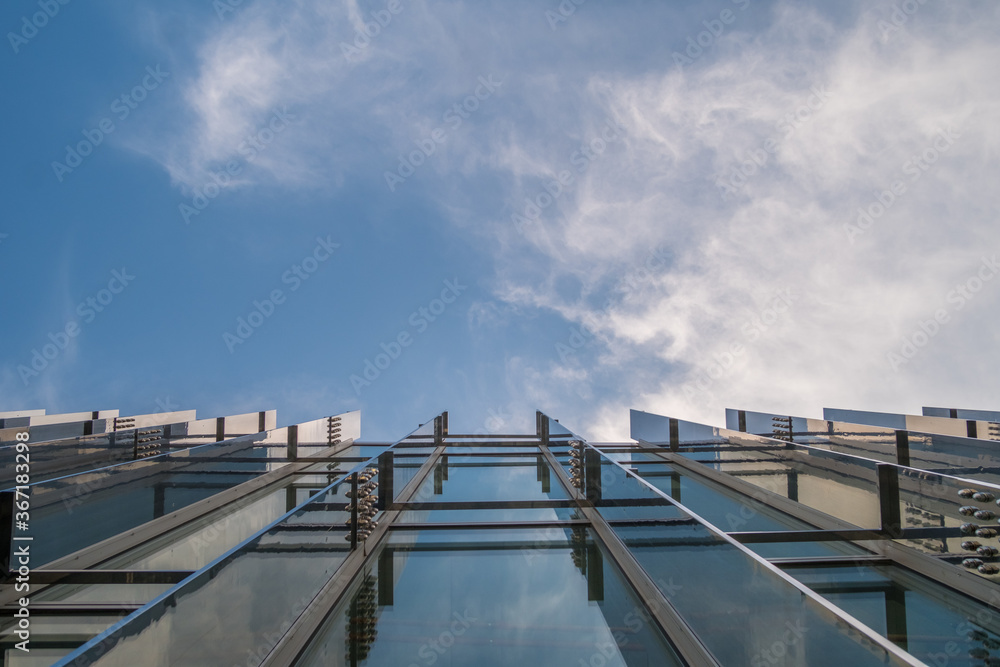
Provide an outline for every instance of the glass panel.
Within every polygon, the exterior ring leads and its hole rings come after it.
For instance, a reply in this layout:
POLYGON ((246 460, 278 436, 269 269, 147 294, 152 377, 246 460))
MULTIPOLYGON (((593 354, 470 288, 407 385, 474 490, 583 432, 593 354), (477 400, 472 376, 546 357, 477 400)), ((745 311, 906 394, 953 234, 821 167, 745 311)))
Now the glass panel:
POLYGON ((751 543, 743 544, 750 550, 765 558, 816 558, 835 557, 849 555, 868 555, 869 552, 850 543, 833 541, 818 541, 816 542, 791 542, 751 543))
POLYGON ((806 584, 843 609, 928 664, 968 667, 979 667, 1000 662, 1000 617, 992 608, 964 597, 941 585, 892 566, 858 564, 844 567, 792 568, 786 572, 806 584))
POLYGON ((13 632, 16 626, 16 618, 3 618, 0 622, 0 654, 4 656, 1 663, 5 667, 31 665, 48 666, 122 619, 125 614, 106 614, 94 615, 72 614, 63 615, 41 614, 34 611, 30 619, 30 634, 29 653, 12 647, 19 639, 13 632))
POLYGON ((174 584, 58 584, 49 586, 32 596, 33 600, 41 602, 90 603, 110 603, 145 604, 172 588, 174 584))
POLYGON ((256 661, 266 654, 339 567, 350 551, 349 534, 345 528, 347 483, 340 483, 295 512, 287 520, 212 564, 136 614, 115 632, 113 638, 90 642, 70 657, 98 665, 221 665, 245 662, 248 652, 256 661))
POLYGON ((33 645, 29 654, 17 649, 5 649, 3 653, 4 657, 3 665, 6 667, 48 667, 56 661, 69 653, 72 649, 42 648, 36 648, 33 645))
POLYGON ((465 446, 457 446, 451 445, 446 448, 446 454, 451 455, 473 454, 477 453, 484 454, 518 454, 529 455, 538 453, 538 449, 537 445, 516 447, 488 446, 477 446, 473 445, 465 446))
POLYGON ((589 481, 585 470, 583 489, 586 496, 592 500, 603 518, 609 521, 619 519, 670 519, 687 517, 687 514, 683 512, 672 503, 649 488, 616 464, 602 458, 599 462, 599 484, 593 484, 588 488, 589 481))
POLYGON ((216 494, 286 464, 268 462, 237 464, 198 459, 208 456, 215 457, 226 453, 242 457, 266 456, 270 448, 248 438, 246 441, 214 444, 167 454, 32 485, 32 519, 36 537, 33 555, 41 565, 216 494), (236 465, 246 468, 246 473, 225 474, 211 471, 221 468, 230 468, 236 465))
POLYGON ((414 497, 414 501, 456 502, 562 499, 569 498, 541 455, 531 464, 495 464, 488 459, 473 463, 461 464, 454 463, 442 456, 423 482, 414 497))
POLYGON ((428 665, 489 667, 515 665, 681 665, 665 638, 653 627, 638 600, 609 559, 586 530, 551 529, 508 531, 423 531, 393 536, 393 543, 378 554, 375 565, 354 582, 344 602, 334 610, 298 665, 428 665))
POLYGON ((819 604, 804 597, 802 592, 734 546, 721 540, 699 525, 628 527, 614 526, 639 563, 714 655, 724 665, 793 664, 814 666, 837 665, 895 664, 887 652, 856 631, 847 627, 819 604))
POLYGON ((763 452, 756 448, 744 447, 742 451, 730 450, 715 452, 718 457, 709 467, 724 470, 734 460, 753 458, 769 458, 768 466, 774 473, 740 476, 745 481, 862 528, 879 528, 881 524, 877 482, 877 461, 844 455, 813 447, 790 444, 779 450, 763 452))
POLYGON ((303 502, 318 490, 297 488, 301 478, 296 477, 286 481, 277 488, 236 501, 208 515, 181 527, 98 566, 102 569, 164 570, 198 570, 257 533, 303 502))
POLYGON ((427 461, 427 457, 423 456, 410 456, 409 451, 404 449, 399 451, 394 454, 393 468, 393 486, 394 500, 399 498, 403 490, 416 475, 422 465, 427 461))
POLYGON ((274 645, 291 622, 304 610, 316 593, 333 574, 348 554, 349 546, 343 539, 344 532, 316 531, 285 532, 274 529, 141 612, 120 628, 112 640, 92 644, 72 659, 84 658, 90 665, 132 667, 139 665, 221 665, 246 664, 248 655, 257 656, 248 664, 256 664, 274 645))
MULTIPOLYGON (((809 524, 769 507, 759 500, 706 481, 694 478, 681 470, 663 469, 643 465, 636 468, 639 475, 683 505, 715 526, 727 532, 799 530, 813 528, 809 524)), ((783 476, 782 483, 787 484, 783 476)))
POLYGON ((574 509, 568 508, 517 508, 471 509, 422 510, 411 510, 402 512, 396 521, 400 523, 484 522, 533 521, 541 521, 564 520, 576 518, 574 509))

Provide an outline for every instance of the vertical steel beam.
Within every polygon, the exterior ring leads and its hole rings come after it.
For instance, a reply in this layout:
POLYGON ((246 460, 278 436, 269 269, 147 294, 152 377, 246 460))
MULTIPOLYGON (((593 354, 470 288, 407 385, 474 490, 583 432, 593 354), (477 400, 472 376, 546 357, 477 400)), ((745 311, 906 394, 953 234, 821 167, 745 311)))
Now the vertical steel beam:
POLYGON ((387 511, 392 504, 394 497, 394 452, 390 450, 379 455, 378 463, 379 473, 378 500, 378 507, 380 511, 387 511))
POLYGON ((594 503, 598 502, 602 499, 601 476, 601 458, 599 452, 588 446, 584 452, 584 490, 586 499, 594 503))
POLYGON ((377 580, 378 606, 392 606, 394 599, 394 550, 387 547, 380 553, 377 566, 377 580))
POLYGON ((904 430, 895 430, 896 443, 897 463, 902 466, 910 466, 910 453, 908 435, 908 431, 904 430))
POLYGON ((289 461, 297 461, 298 457, 297 451, 298 437, 298 425, 292 425, 287 427, 287 457, 289 461))
POLYGON ((897 537, 901 535, 902 522, 901 518, 900 505, 898 470, 894 465, 886 464, 877 464, 879 502, 880 506, 881 530, 892 537, 897 537))
POLYGON ((15 490, 7 490, 0 492, 0 575, 5 576, 9 573, 11 561, 10 559, 13 541, 13 525, 15 505, 15 490))
POLYGON ((356 472, 351 474, 350 478, 351 490, 351 550, 357 549, 358 539, 358 472, 356 472))

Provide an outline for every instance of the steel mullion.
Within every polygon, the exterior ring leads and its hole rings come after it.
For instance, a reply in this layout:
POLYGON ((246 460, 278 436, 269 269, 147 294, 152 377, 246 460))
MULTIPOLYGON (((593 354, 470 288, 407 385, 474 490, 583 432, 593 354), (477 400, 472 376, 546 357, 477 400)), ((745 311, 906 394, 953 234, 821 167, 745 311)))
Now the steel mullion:
POLYGON ((390 531, 401 530, 449 530, 468 529, 472 530, 487 529, 498 529, 511 528, 522 529, 556 527, 590 526, 590 520, 566 519, 568 520, 505 522, 479 522, 403 523, 397 522, 389 526, 390 531))
POLYGON ((548 463, 564 488, 570 495, 578 500, 579 509, 590 522, 592 529, 648 612, 656 621, 661 630, 688 665, 721 665, 644 571, 626 546, 598 512, 587 501, 580 497, 578 491, 572 484, 563 467, 544 444, 541 448, 548 463))
MULTIPOLYGON (((847 540, 852 543, 892 559, 897 565, 910 569, 927 578, 952 588, 984 604, 997 608, 994 588, 984 586, 982 578, 952 564, 897 543, 891 539, 866 539, 861 537, 847 540)), ((767 499, 764 504, 794 517, 829 530, 840 531, 850 531, 859 530, 856 526, 742 480, 730 476, 702 464, 660 450, 657 454, 696 476, 714 482, 748 496, 763 497, 767 499)), ((640 450, 656 447, 639 440, 640 450)), ((973 482, 982 486, 983 482, 973 482)))
MULTIPOLYGON (((709 522, 644 479, 601 453, 604 458, 621 469, 624 473, 694 518, 713 534, 742 551, 764 568, 770 571, 793 586, 825 610, 860 634, 867 640, 877 645, 891 656, 897 658, 906 664, 916 667, 926 665, 911 654, 903 650, 886 638, 786 573, 766 559, 760 556, 709 522)), ((675 462, 672 456, 670 462, 675 462)))
MULTIPOLYGON (((361 543, 364 548, 353 550, 337 570, 332 578, 326 582, 304 611, 300 614, 264 659, 260 667, 286 667, 295 663, 309 645, 315 635, 323 626, 329 616, 346 593, 355 578, 370 561, 389 533, 389 526, 396 521, 402 510, 391 508, 382 513, 381 520, 369 538, 374 544, 368 550, 368 539, 361 543)), ((446 445, 435 446, 435 451, 429 455, 417 473, 398 494, 402 504, 415 494, 446 450, 446 445)))

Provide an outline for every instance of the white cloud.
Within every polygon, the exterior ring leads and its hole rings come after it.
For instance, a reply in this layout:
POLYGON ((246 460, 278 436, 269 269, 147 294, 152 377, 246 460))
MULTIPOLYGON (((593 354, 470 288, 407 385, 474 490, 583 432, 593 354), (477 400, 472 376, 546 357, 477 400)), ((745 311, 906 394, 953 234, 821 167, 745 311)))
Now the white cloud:
MULTIPOLYGON (((961 312, 897 374, 890 369, 885 355, 939 307, 955 281, 972 275, 984 251, 997 247, 995 157, 998 146, 995 124, 1000 92, 989 70, 1000 52, 988 35, 998 27, 995 15, 969 19, 927 8, 911 20, 911 33, 895 32, 883 40, 875 18, 867 15, 843 35, 815 13, 784 5, 776 10, 770 30, 753 38, 734 32, 722 47, 729 55, 709 64, 622 80, 596 74, 591 91, 601 91, 608 107, 588 110, 595 118, 610 112, 628 128, 627 151, 609 153, 590 170, 572 205, 564 201, 561 219, 547 220, 531 240, 550 256, 551 275, 547 281, 519 282, 516 264, 503 285, 508 300, 547 307, 596 328, 607 343, 609 364, 618 364, 629 349, 642 349, 684 369, 643 385, 631 380, 636 365, 591 370, 591 375, 617 384, 603 389, 596 417, 575 404, 578 398, 568 394, 559 407, 598 439, 625 437, 629 406, 720 424, 724 407, 735 406, 817 415, 821 405, 837 403, 910 411, 935 398, 977 404, 996 368, 961 312), (649 244, 676 238, 673 249, 680 260, 637 294, 596 315, 548 288, 560 274, 582 266, 591 276, 619 272, 649 244), (709 196, 714 175, 729 173, 770 138, 777 139, 775 154, 726 202, 709 196), (907 187, 880 218, 851 244, 844 226, 897 180, 907 187), (749 325, 783 289, 793 292, 793 305, 765 330, 749 325), (907 172, 907 161, 926 150, 936 163, 907 172), (983 373, 972 384, 954 368, 975 364, 983 373), (778 127, 776 122, 810 102, 798 121, 778 127), (960 136, 950 144, 936 137, 949 127, 960 136), (733 344, 744 346, 724 370, 733 344)), ((540 363, 553 396, 565 391, 560 359, 540 363)), ((970 309, 996 306, 999 280, 970 309)))
MULTIPOLYGON (((444 110, 470 93, 479 75, 505 76, 502 92, 451 136, 423 169, 419 191, 439 203, 454 224, 487 240, 496 251, 496 296, 519 309, 552 311, 594 333, 587 355, 563 361, 555 351, 516 355, 507 363, 510 390, 549 408, 574 428, 602 439, 627 437, 628 406, 719 423, 727 405, 817 415, 823 403, 912 411, 922 402, 975 403, 998 369, 970 315, 997 306, 1000 282, 990 286, 897 374, 890 369, 885 355, 945 301, 947 290, 974 271, 982 254, 998 246, 996 171, 1000 93, 992 70, 1000 55, 995 39, 1000 15, 972 15, 973 4, 925 5, 899 31, 883 32, 878 11, 869 10, 839 27, 818 11, 787 3, 774 4, 764 29, 751 34, 742 21, 694 64, 604 61, 605 56, 576 44, 561 58, 546 50, 555 38, 536 12, 471 5, 408 3, 354 63, 340 49, 365 18, 356 3, 329 5, 302 0, 280 10, 263 3, 249 6, 199 50, 199 74, 184 84, 184 100, 194 121, 165 143, 160 137, 146 147, 181 184, 198 185, 270 112, 284 104, 301 114, 304 121, 262 153, 244 179, 324 188, 354 171, 374 181, 441 121, 444 110), (522 235, 510 219, 565 169, 574 180, 522 235), (907 188, 852 244, 846 226, 898 180, 907 188), (621 279, 666 243, 674 258, 638 284, 623 287, 621 279), (959 135, 916 180, 906 166, 950 128, 959 135), (601 136, 609 119, 622 125, 625 133, 580 163, 580 146, 601 136), (770 323, 753 324, 789 289, 793 305, 770 323), (744 346, 719 378, 703 380, 735 345, 744 346), (742 179, 731 176, 764 152, 767 163, 742 179), (482 192, 498 189, 507 208, 498 211, 482 192), (975 365, 983 374, 970 378, 955 371, 975 365), (579 293, 562 290, 568 279, 579 293)), ((626 30, 636 15, 594 8, 577 13, 559 33, 626 30)), ((496 320, 497 307, 480 305, 469 321, 479 326, 496 320)))

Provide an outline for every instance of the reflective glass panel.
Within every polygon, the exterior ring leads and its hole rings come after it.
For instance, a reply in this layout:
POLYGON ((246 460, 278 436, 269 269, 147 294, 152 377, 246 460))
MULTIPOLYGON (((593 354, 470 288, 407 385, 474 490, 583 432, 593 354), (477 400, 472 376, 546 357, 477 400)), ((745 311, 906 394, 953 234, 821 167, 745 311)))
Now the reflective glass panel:
POLYGON ((616 569, 585 529, 526 530, 424 531, 393 535, 392 543, 377 556, 375 565, 355 581, 344 602, 334 611, 298 665, 442 665, 448 667, 530 665, 681 665, 668 643, 643 614, 641 604, 616 569))

